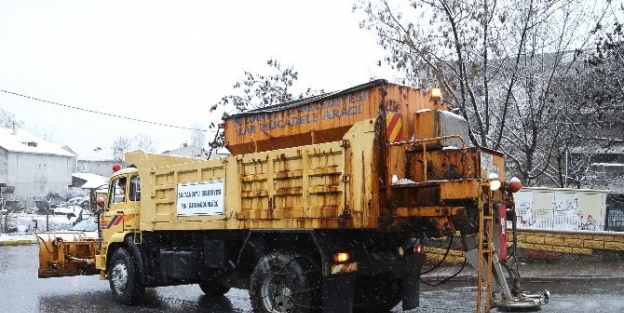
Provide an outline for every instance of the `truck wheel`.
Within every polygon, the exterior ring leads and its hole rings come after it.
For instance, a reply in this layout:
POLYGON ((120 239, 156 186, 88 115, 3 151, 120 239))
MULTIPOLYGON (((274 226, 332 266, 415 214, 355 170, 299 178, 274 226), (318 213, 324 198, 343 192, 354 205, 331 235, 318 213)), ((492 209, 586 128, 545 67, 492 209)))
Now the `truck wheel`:
POLYGON ((223 280, 218 280, 216 281, 208 281, 199 283, 199 286, 202 291, 205 295, 210 296, 221 296, 225 294, 230 290, 230 286, 226 285, 223 280))
POLYGON ((353 312, 358 313, 380 313, 389 311, 401 302, 401 287, 399 280, 391 277, 388 273, 387 275, 378 275, 371 277, 358 277, 356 284, 353 312))
POLYGON ((134 304, 140 300, 144 294, 145 288, 140 281, 137 265, 130 253, 125 248, 119 248, 113 252, 110 264, 110 270, 109 274, 110 286, 113 296, 116 301, 125 305, 130 305, 134 304))
POLYGON ((321 311, 321 278, 319 269, 309 258, 299 255, 287 253, 272 253, 261 258, 252 273, 249 292, 252 306, 254 313, 312 313, 321 311))

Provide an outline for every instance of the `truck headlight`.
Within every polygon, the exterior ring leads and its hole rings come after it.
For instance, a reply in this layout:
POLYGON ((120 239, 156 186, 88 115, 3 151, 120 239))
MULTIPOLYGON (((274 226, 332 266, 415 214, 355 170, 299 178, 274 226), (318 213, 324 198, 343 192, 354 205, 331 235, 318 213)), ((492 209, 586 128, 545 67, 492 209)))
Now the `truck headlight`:
POLYGON ((490 184, 490 189, 493 191, 498 190, 501 186, 501 182, 499 179, 498 175, 495 173, 491 173, 488 175, 488 179, 490 184))

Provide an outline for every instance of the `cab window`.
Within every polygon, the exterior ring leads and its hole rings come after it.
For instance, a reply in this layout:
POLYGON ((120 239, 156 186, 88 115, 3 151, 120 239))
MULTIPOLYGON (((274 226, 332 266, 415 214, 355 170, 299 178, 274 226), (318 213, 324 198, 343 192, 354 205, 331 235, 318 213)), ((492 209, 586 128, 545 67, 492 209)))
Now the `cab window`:
POLYGON ((120 203, 124 201, 124 196, 126 192, 126 177, 122 177, 118 178, 113 181, 109 195, 109 203, 112 204, 116 203, 120 203))
POLYGON ((140 185, 139 176, 135 175, 133 176, 132 176, 130 180, 129 191, 129 200, 132 201, 139 201, 140 199, 140 185))

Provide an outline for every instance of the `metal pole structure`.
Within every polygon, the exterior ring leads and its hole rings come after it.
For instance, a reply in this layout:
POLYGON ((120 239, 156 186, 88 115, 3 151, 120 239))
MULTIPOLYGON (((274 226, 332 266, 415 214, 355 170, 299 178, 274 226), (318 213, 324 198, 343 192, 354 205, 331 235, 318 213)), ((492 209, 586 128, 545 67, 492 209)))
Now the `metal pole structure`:
POLYGON ((41 204, 42 202, 42 206, 45 210, 46 214, 46 232, 50 231, 49 230, 49 206, 47 207, 43 205, 44 203, 44 197, 42 197, 41 204))
POLYGON ((565 171, 564 184, 563 188, 567 188, 568 186, 568 164, 569 152, 568 148, 566 148, 565 153, 565 171))
MULTIPOLYGON (((5 187, 6 187, 6 183, 0 183, 0 212, 4 212, 5 204, 5 202, 2 193, 2 188, 5 187)), ((0 232, 6 232, 8 231, 7 224, 8 214, 8 210, 5 214, 3 228, 0 232)))

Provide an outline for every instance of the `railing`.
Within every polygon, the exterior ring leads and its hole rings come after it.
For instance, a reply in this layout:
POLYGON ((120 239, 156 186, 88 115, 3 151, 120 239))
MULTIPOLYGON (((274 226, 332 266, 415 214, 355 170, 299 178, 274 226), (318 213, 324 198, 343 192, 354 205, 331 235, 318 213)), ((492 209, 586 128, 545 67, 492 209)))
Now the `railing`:
POLYGON ((64 216, 54 215, 44 216, 46 215, 20 214, 13 214, 4 214, 0 215, 0 233, 7 234, 31 234, 37 231, 51 231, 68 230, 73 225, 72 221, 64 216))
POLYGON ((603 221, 595 219, 590 216, 588 217, 584 217, 577 215, 550 214, 540 215, 528 218, 522 216, 518 216, 517 225, 519 229, 569 230, 600 231, 604 230, 605 226, 603 221))
POLYGON ((607 221, 605 230, 610 231, 616 231, 620 232, 624 231, 624 211, 620 210, 608 210, 607 213, 607 217, 606 221, 607 221))

